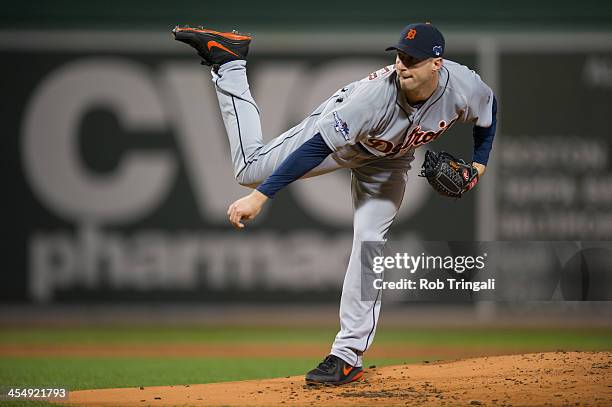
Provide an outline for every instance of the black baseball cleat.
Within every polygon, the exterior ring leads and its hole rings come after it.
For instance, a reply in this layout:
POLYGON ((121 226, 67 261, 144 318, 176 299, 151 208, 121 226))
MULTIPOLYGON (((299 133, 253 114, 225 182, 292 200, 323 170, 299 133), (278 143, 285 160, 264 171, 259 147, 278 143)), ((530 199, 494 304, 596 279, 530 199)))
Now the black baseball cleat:
POLYGON ((177 26, 172 31, 175 40, 186 43, 195 49, 205 65, 218 66, 234 60, 245 60, 247 56, 249 47, 252 37, 235 32, 220 32, 202 28, 182 27, 177 26))
POLYGON ((360 367, 356 367, 352 366, 339 357, 330 354, 314 369, 308 372, 305 377, 306 383, 310 385, 340 385, 352 382, 360 379, 363 375, 363 369, 360 367))

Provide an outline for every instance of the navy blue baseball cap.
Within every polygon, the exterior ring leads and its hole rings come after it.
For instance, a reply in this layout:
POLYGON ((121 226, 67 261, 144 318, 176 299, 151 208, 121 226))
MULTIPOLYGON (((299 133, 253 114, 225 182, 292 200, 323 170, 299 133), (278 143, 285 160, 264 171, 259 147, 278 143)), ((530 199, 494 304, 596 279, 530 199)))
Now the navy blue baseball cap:
POLYGON ((415 58, 422 59, 433 57, 442 57, 445 49, 445 42, 442 33, 432 25, 428 23, 416 23, 407 25, 402 32, 399 42, 395 45, 386 48, 386 51, 397 50, 401 51, 415 58))

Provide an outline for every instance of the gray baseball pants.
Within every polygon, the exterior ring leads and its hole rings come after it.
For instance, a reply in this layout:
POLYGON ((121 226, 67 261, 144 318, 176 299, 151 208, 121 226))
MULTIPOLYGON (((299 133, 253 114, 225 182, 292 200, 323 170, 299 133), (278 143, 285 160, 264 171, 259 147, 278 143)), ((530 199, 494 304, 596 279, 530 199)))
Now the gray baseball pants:
MULTIPOLYGON (((352 175, 352 197, 354 212, 354 230, 352 250, 344 281, 340 305, 340 328, 330 352, 354 366, 362 366, 362 355, 373 342, 379 317, 382 292, 374 301, 361 299, 361 241, 384 241, 401 204, 412 157, 402 157, 397 159, 358 156, 349 161, 335 153, 329 156, 318 166, 306 174, 304 178, 320 175, 341 168, 350 168, 352 175)), ((320 115, 331 109, 335 96, 330 97, 300 123, 267 143, 263 142, 259 110, 250 92, 247 78, 245 61, 232 61, 221 66, 212 76, 229 141, 235 177, 240 184, 254 188, 268 177, 284 160, 291 153, 316 134, 315 125, 320 115)))

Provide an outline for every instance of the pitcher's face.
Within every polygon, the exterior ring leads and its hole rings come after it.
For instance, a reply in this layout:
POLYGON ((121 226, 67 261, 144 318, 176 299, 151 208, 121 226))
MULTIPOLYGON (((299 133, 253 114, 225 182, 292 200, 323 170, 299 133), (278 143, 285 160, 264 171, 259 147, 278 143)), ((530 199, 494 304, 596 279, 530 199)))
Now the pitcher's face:
POLYGON ((406 92, 414 91, 428 84, 437 77, 439 69, 442 65, 442 58, 435 58, 417 59, 405 53, 398 51, 396 56, 395 67, 401 88, 406 92))

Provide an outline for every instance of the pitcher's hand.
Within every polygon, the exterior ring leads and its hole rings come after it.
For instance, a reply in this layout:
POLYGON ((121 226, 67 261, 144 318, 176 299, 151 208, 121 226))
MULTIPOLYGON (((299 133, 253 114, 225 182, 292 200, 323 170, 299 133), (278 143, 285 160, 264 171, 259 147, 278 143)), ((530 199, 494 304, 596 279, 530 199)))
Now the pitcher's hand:
POLYGON ((264 204, 269 198, 265 195, 254 189, 250 194, 237 200, 229 206, 227 213, 229 220, 235 228, 240 229, 244 228, 246 226, 241 222, 254 219, 260 212, 264 204))
POLYGON ((483 164, 475 162, 472 162, 472 166, 478 171, 478 175, 480 179, 484 174, 486 170, 486 166, 483 164))

